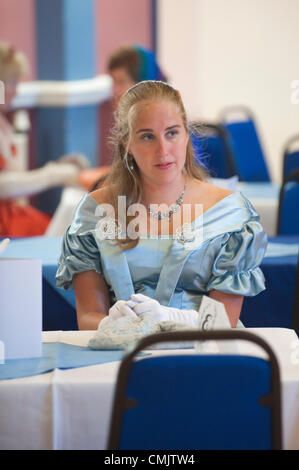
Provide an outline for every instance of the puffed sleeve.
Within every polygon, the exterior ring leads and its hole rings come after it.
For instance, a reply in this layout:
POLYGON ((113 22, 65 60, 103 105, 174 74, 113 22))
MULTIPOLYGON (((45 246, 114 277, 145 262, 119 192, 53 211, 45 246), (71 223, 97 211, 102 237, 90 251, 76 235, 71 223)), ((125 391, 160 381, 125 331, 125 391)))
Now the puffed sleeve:
POLYGON ((95 203, 89 195, 87 200, 86 197, 79 205, 76 211, 72 224, 66 232, 63 238, 61 254, 58 263, 58 269, 56 275, 56 286, 63 289, 68 289, 73 288, 73 276, 78 273, 93 270, 102 275, 101 260, 99 250, 94 235, 95 222, 94 213, 94 207, 95 203))
POLYGON ((267 235, 258 220, 252 219, 244 223, 241 229, 224 235, 220 249, 216 255, 212 267, 212 274, 207 285, 207 292, 213 289, 228 293, 249 296, 254 296, 265 289, 264 276, 259 266, 264 256, 267 244, 267 235))

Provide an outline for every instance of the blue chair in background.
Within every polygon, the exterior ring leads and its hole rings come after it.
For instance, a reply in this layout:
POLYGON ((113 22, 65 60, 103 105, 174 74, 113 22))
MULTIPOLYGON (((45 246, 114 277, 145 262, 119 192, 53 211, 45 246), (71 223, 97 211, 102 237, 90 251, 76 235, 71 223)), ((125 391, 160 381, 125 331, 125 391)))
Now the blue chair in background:
POLYGON ((282 180, 284 181, 287 176, 291 173, 296 170, 299 170, 299 135, 296 135, 289 139, 285 145, 283 155, 283 176, 282 180))
POLYGON ((229 135, 230 139, 238 175, 240 181, 253 182, 270 182, 270 178, 264 154, 252 112, 245 107, 241 106, 233 106, 223 110, 220 114, 220 121, 227 131, 229 135), (232 117, 237 114, 238 116, 237 120, 232 117))
POLYGON ((223 126, 210 123, 199 123, 193 122, 191 125, 191 139, 194 151, 196 161, 206 167, 211 177, 218 178, 228 178, 237 174, 231 147, 228 135, 223 126))
POLYGON ((292 319, 292 323, 291 327, 296 331, 298 338, 299 336, 299 259, 298 262, 297 271, 295 288, 294 305, 292 319))
POLYGON ((118 375, 108 445, 108 450, 174 450, 281 449, 281 405, 279 367, 275 356, 270 346, 259 337, 245 331, 220 330, 207 332, 199 331, 192 331, 161 333, 143 338, 134 349, 123 358, 118 375), (206 354, 184 354, 154 355, 136 358, 139 352, 159 343, 183 341, 205 341, 207 340, 245 340, 260 346, 267 355, 268 359, 251 356, 206 354))
POLYGON ((277 222, 277 235, 299 235, 299 168, 286 176, 282 184, 279 197, 278 213, 277 222))

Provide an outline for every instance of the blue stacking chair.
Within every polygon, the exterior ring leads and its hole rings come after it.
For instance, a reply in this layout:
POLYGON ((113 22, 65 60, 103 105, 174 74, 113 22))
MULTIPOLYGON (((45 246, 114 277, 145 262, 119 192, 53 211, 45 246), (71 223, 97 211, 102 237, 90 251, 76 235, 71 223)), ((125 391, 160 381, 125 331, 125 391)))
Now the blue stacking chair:
POLYGON ((279 368, 276 357, 268 344, 259 337, 245 331, 220 330, 218 331, 192 331, 160 333, 143 338, 134 349, 123 358, 118 375, 108 445, 108 450, 172 450, 281 449, 281 408, 279 368), (267 359, 240 355, 190 354, 148 355, 135 358, 138 353, 154 344, 175 341, 195 341, 217 340, 245 340, 260 346, 267 355, 267 359))
POLYGON ((299 235, 299 169, 292 172, 286 176, 282 184, 279 197, 278 211, 277 224, 277 235, 299 235))
POLYGON ((298 257, 298 262, 296 278, 295 291, 294 300, 294 304, 292 318, 292 322, 291 327, 296 331, 298 338, 299 336, 299 259, 298 257))
POLYGON ((224 127, 218 124, 206 123, 197 123, 195 122, 191 124, 191 138, 196 160, 199 164, 203 164, 208 171, 211 177, 218 178, 228 178, 237 174, 231 147, 228 135, 224 127))
POLYGON ((283 182, 287 176, 291 173, 296 170, 299 170, 299 135, 296 135, 289 139, 285 145, 285 146, 283 154, 283 182))
POLYGON ((235 106, 223 110, 220 114, 220 119, 223 125, 226 129, 230 137, 235 163, 240 181, 253 182, 270 182, 270 177, 261 143, 258 134, 254 118, 251 112, 248 108, 240 106, 235 106), (232 117, 235 113, 242 114, 242 119, 237 120, 233 120, 232 117))

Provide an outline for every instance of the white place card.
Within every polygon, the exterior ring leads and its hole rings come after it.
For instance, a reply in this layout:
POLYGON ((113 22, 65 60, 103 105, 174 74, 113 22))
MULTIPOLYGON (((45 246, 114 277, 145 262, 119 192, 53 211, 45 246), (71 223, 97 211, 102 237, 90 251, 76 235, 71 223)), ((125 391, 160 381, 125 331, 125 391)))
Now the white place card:
POLYGON ((199 310, 199 323, 200 329, 204 330, 225 329, 232 328, 226 312, 225 306, 220 302, 203 295, 199 310))
POLYGON ((0 332, 1 352, 2 356, 4 348, 4 360, 19 358, 40 357, 42 348, 41 340, 42 336, 42 265, 40 259, 22 259, 0 258, 0 332))
MULTIPOLYGON (((224 304, 208 297, 208 296, 203 295, 199 310, 199 328, 202 330, 223 330, 232 328, 224 304)), ((195 342, 195 349, 199 352, 206 354, 239 354, 239 345, 237 340, 224 340, 216 341, 199 341, 195 342)))

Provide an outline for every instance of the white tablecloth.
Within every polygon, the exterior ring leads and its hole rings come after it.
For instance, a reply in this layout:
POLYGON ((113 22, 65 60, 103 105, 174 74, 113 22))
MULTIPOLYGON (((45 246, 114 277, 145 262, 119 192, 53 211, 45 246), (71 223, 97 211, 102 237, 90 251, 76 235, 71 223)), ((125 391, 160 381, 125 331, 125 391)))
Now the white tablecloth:
MULTIPOLYGON (((58 370, 32 377, 0 381, 0 449, 105 449, 108 434, 113 395, 119 362, 98 365, 66 370, 58 370)), ((299 449, 299 340, 293 330, 277 328, 246 329, 261 336, 271 345, 278 358, 281 370, 282 392, 283 439, 285 449, 299 449)), ((77 345, 86 346, 89 339, 94 333, 89 331, 75 331, 71 332, 43 332, 43 341, 59 341, 77 345)), ((261 355, 261 349, 242 341, 238 346, 240 352, 261 355)))
POLYGON ((47 228, 45 235, 49 237, 55 237, 64 235, 65 232, 72 222, 73 218, 74 212, 82 197, 88 192, 83 189, 79 187, 67 187, 63 189, 60 201, 56 210, 47 228))
POLYGON ((253 183, 239 182, 236 189, 244 194, 252 204, 257 212, 260 216, 260 221, 269 237, 272 237, 276 235, 279 198, 280 185, 272 183, 253 183))

